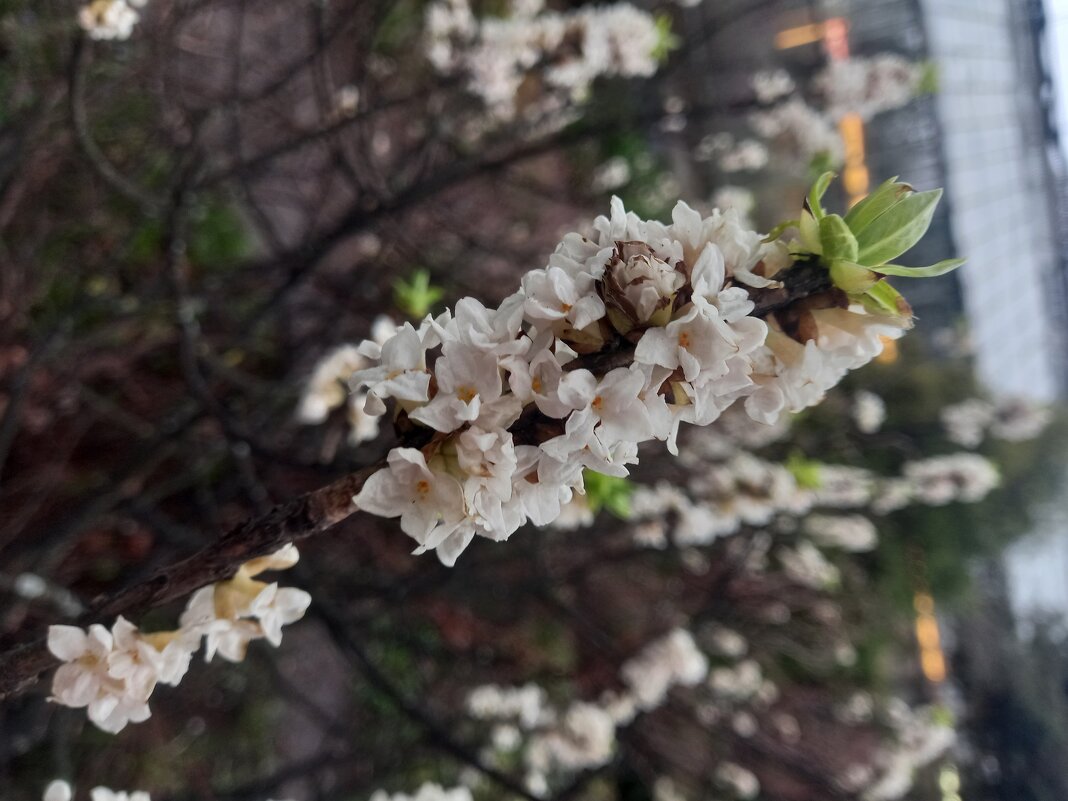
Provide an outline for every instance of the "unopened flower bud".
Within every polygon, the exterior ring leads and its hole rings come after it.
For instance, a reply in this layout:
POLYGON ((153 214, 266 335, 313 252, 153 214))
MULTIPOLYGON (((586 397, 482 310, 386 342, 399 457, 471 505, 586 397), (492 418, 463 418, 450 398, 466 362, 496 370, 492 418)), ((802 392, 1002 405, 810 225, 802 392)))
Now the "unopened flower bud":
POLYGON ((644 242, 625 241, 616 243, 616 251, 608 265, 603 279, 604 297, 609 319, 617 330, 625 335, 636 327, 661 326, 669 322, 678 292, 686 283, 686 276, 676 267, 663 260, 644 242))

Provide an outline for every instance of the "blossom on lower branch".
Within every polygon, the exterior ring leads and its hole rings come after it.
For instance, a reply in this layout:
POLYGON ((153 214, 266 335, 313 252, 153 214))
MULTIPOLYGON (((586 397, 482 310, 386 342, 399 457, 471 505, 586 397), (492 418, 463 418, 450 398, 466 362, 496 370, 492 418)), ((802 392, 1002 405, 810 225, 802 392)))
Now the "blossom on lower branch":
POLYGON ((642 220, 613 198, 610 216, 595 219, 590 234, 567 233, 543 268, 526 274, 519 289, 494 309, 466 297, 450 312, 402 327, 382 343, 365 343, 359 351, 378 361, 352 374, 352 390, 366 394, 368 413, 383 414, 389 399, 402 443, 353 499, 358 508, 386 517, 400 517, 402 530, 450 566, 476 535, 501 541, 529 520, 540 526, 553 522, 576 493, 584 493, 583 470, 623 477, 637 460, 640 443, 663 440, 673 454, 680 424, 708 425, 739 400, 753 419, 768 424, 816 403, 851 370, 864 365, 911 325, 911 310, 884 275, 923 277, 953 269, 957 260, 915 270, 886 263, 914 245, 926 228, 939 193, 915 193, 906 185, 889 181, 843 217, 825 212, 819 202, 832 177, 828 173, 811 192, 800 220, 786 224, 800 230, 801 238, 765 237, 744 227, 732 210, 704 217, 680 201, 669 224, 642 220))
MULTIPOLYGON (((149 793, 142 791, 115 791, 103 786, 97 786, 90 790, 90 801, 151 801, 149 793)), ((74 796, 74 788, 66 781, 57 779, 49 783, 42 796, 42 801, 71 801, 74 796)))
POLYGON ((110 629, 97 623, 84 630, 76 626, 56 625, 49 628, 47 645, 52 654, 63 662, 54 675, 51 701, 68 707, 86 708, 89 719, 106 732, 117 733, 129 723, 142 722, 150 716, 148 701, 158 683, 177 685, 187 672, 192 657, 204 639, 206 659, 210 660, 216 652, 231 661, 242 661, 249 641, 263 638, 277 647, 282 639, 282 626, 300 619, 310 603, 310 597, 305 591, 254 580, 261 572, 291 568, 298 560, 297 548, 289 544, 277 552, 243 564, 232 578, 200 589, 190 599, 177 630, 145 633, 120 615, 110 629))

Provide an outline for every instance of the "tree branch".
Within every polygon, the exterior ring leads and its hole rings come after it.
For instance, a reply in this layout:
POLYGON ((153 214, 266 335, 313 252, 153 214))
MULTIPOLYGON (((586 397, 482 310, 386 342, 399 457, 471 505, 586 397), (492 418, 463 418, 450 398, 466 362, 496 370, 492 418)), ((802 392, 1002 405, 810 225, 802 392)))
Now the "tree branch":
MULTIPOLYGON (((241 564, 253 558, 271 553, 288 543, 299 541, 323 532, 352 515, 357 509, 351 501, 369 477, 383 465, 379 463, 350 474, 326 486, 274 507, 264 515, 251 519, 232 529, 201 551, 182 561, 161 570, 148 579, 98 601, 77 621, 82 625, 113 620, 117 615, 134 616, 165 603, 189 596, 199 588, 231 576, 241 564)), ((56 661, 42 638, 0 655, 0 700, 23 691, 42 673, 55 665, 56 661)))
MULTIPOLYGON (((302 540, 327 530, 357 511, 352 501, 370 475, 385 465, 379 462, 289 502, 274 507, 265 514, 251 519, 231 530, 207 547, 183 561, 161 570, 148 579, 97 602, 78 622, 82 625, 110 620, 119 615, 135 616, 144 611, 189 595, 199 588, 231 576, 241 564, 253 558, 271 553, 287 543, 302 540)), ((832 286, 827 270, 815 259, 798 264, 776 277, 783 286, 750 291, 755 304, 752 315, 763 317, 804 298, 829 290, 832 286)), ((42 638, 0 656, 0 700, 20 691, 57 662, 47 650, 42 638)), ((601 352, 580 357, 572 364, 602 373, 632 362, 634 345, 621 338, 601 352)), ((514 435, 525 441, 524 432, 536 431, 539 423, 561 423, 544 419, 532 404, 533 416, 525 414, 515 425, 514 435)))

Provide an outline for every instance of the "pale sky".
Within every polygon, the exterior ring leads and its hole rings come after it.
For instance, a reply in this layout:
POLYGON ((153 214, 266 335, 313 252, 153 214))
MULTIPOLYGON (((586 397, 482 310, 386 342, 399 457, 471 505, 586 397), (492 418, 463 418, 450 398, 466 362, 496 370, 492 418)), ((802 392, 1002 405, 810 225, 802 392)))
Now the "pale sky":
POLYGON ((1045 0, 1049 26, 1050 66, 1056 87, 1057 117, 1062 144, 1068 150, 1068 0, 1045 0))

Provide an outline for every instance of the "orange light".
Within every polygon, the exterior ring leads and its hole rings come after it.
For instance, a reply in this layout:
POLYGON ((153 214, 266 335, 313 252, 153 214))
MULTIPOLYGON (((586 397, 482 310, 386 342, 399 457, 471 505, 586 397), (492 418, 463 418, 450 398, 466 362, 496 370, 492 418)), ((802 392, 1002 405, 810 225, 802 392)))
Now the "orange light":
POLYGON ((818 42, 824 38, 824 24, 818 23, 812 23, 783 30, 775 36, 775 48, 780 49, 788 49, 818 42))
POLYGON ((839 132, 844 144, 844 152, 845 168, 843 172, 843 184, 848 196, 848 205, 851 207, 864 198, 870 190, 870 176, 867 168, 863 119, 857 114, 846 114, 839 122, 839 132))
POLYGON ((940 634, 937 620, 933 617, 924 616, 917 619, 915 626, 917 640, 922 650, 940 650, 940 634))
POLYGON ((883 346, 882 352, 876 358, 877 362, 883 364, 891 364, 896 362, 899 357, 899 350, 896 340, 890 338, 885 336, 879 336, 883 346))
POLYGON ((945 659, 941 651, 929 651, 921 654, 921 668, 924 675, 929 681, 936 684, 945 681, 947 674, 945 659))

